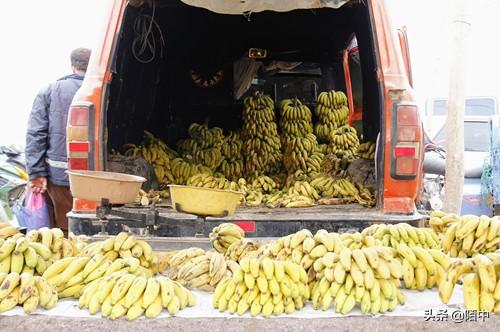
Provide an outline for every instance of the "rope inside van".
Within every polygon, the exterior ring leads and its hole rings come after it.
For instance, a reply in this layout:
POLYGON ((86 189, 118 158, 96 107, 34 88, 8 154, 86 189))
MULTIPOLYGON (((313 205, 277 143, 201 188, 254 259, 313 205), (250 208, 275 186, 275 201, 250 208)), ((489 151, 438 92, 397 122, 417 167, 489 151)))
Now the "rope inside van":
POLYGON ((154 18, 156 10, 155 2, 153 0, 152 5, 152 15, 142 14, 137 16, 134 22, 134 29, 135 37, 132 46, 132 53, 136 60, 144 64, 152 62, 156 58, 157 48, 157 39, 159 39, 160 45, 160 50, 159 52, 160 58, 163 58, 163 50, 165 43, 161 29, 159 25, 154 18))

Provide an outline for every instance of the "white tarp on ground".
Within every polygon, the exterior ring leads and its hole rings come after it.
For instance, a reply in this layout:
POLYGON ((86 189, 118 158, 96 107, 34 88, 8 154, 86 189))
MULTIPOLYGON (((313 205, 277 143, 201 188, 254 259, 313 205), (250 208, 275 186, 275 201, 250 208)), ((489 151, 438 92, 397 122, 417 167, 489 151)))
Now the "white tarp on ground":
POLYGON ((237 14, 262 12, 267 10, 269 11, 284 12, 299 9, 338 8, 351 0, 180 0, 188 5, 207 9, 214 12, 224 14, 237 14))
MULTIPOLYGON (((464 311, 462 288, 460 285, 456 285, 453 295, 447 306, 441 303, 437 290, 427 290, 423 292, 403 290, 405 296, 406 302, 403 306, 398 305, 396 310, 384 314, 385 316, 414 317, 421 317, 424 319, 426 310, 431 310, 435 316, 437 309, 447 309, 447 314, 451 316, 454 311, 459 310, 464 311)), ((180 311, 176 316, 186 318, 234 318, 239 316, 229 314, 227 311, 222 313, 213 308, 211 300, 212 294, 198 291, 194 291, 197 301, 195 306, 180 311)), ((87 310, 79 309, 77 300, 69 299, 64 299, 59 301, 56 307, 47 311, 39 309, 32 314, 37 314, 49 316, 60 316, 78 318, 101 318, 100 314, 90 315, 87 310)), ((271 318, 275 317, 306 318, 326 318, 352 316, 358 316, 363 315, 360 311, 358 306, 347 315, 342 315, 334 312, 332 308, 326 311, 316 310, 312 308, 311 302, 308 302, 306 307, 289 315, 271 316, 271 318)), ((20 305, 12 310, 0 314, 2 316, 26 315, 20 305)), ((164 310, 158 317, 169 317, 168 311, 164 310)), ((248 312, 241 318, 252 318, 248 312)), ((260 316, 257 318, 264 318, 260 316)))

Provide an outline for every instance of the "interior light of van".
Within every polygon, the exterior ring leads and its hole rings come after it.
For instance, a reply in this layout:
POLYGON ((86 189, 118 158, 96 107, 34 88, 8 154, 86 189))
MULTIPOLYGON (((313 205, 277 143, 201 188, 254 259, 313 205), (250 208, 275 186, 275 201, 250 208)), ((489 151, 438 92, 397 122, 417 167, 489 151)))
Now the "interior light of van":
POLYGON ((266 58, 267 56, 267 50, 265 49, 254 48, 250 48, 249 51, 249 58, 266 58))

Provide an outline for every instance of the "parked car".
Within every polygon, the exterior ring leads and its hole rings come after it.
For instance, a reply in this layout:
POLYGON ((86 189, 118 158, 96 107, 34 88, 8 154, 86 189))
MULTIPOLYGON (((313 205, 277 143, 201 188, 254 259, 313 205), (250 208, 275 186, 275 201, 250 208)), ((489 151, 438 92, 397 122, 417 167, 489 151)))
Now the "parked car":
MULTIPOLYGON (((481 178, 485 164, 490 158, 491 133, 490 117, 480 116, 466 116, 464 123, 464 179, 463 196, 461 214, 492 215, 492 208, 484 201, 481 188, 481 178)), ((446 139, 445 126, 443 125, 432 139, 426 145, 426 150, 424 162, 424 174, 425 172, 424 190, 433 190, 425 195, 429 203, 427 207, 431 207, 432 209, 439 208, 441 205, 437 198, 441 199, 445 173, 446 155, 445 151, 446 139), (440 186, 434 186, 437 182, 440 186)))

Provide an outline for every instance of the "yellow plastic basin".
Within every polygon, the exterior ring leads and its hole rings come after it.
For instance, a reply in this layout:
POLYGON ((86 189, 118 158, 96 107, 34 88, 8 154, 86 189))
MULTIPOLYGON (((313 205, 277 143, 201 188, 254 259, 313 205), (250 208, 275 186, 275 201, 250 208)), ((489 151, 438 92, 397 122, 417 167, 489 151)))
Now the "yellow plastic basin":
POLYGON ((176 211, 201 216, 224 217, 233 215, 240 201, 242 194, 236 191, 213 189, 189 186, 173 185, 169 185, 170 193, 172 204, 176 211))

